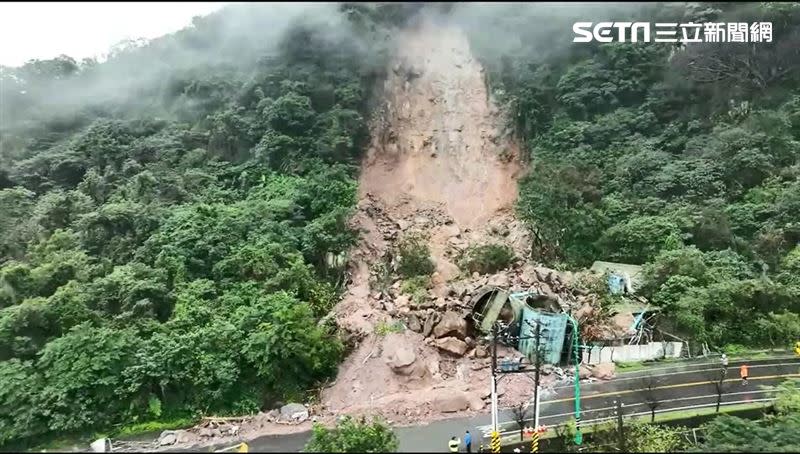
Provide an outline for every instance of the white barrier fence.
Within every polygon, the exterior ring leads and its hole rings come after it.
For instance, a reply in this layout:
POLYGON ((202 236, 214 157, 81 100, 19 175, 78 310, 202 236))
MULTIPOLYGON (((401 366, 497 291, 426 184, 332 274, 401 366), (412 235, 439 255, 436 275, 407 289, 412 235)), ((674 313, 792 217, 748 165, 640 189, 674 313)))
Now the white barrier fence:
POLYGON ((583 350, 583 363, 588 364, 596 364, 610 362, 627 362, 651 360, 665 358, 676 358, 680 357, 683 346, 682 342, 652 342, 648 344, 636 345, 610 346, 599 346, 583 350))

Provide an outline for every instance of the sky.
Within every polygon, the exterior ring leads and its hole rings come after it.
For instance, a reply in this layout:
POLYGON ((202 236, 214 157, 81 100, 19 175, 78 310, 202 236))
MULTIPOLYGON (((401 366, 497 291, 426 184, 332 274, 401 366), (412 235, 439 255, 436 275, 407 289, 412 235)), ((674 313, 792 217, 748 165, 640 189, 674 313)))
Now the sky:
POLYGON ((209 14, 225 5, 238 2, 127 2, 101 3, 79 2, 44 2, 38 3, 0 2, 0 65, 18 66, 33 58, 45 60, 65 53, 78 61, 87 57, 98 57, 106 53, 112 45, 126 39, 146 38, 150 39, 174 32, 189 25, 194 16, 209 14))

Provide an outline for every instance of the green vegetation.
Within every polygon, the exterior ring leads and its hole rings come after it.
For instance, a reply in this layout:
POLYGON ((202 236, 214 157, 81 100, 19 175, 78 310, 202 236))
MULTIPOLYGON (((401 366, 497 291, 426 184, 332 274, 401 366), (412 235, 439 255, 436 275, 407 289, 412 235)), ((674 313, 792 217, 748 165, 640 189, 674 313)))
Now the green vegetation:
POLYGON ((397 243, 396 250, 396 255, 399 256, 398 260, 397 271, 403 278, 411 278, 419 276, 428 276, 433 273, 435 269, 435 265, 430 257, 430 251, 426 239, 419 234, 408 234, 397 243))
POLYGON ((511 125, 523 142, 533 169, 520 185, 519 215, 529 223, 535 240, 532 257, 554 265, 565 263, 578 269, 600 259, 646 265, 643 295, 665 310, 661 328, 690 340, 695 347, 706 341, 715 350, 736 342, 749 347, 787 347, 800 336, 800 231, 797 216, 800 206, 800 61, 788 48, 799 44, 800 6, 796 3, 701 4, 688 3, 587 6, 594 20, 669 22, 773 22, 773 43, 677 46, 667 43, 571 43, 571 25, 577 18, 564 7, 515 5, 483 7, 482 14, 493 20, 477 20, 470 34, 473 45, 488 68, 488 79, 496 96, 513 112, 511 125))
POLYGON ((510 247, 503 245, 489 244, 469 248, 465 252, 462 260, 461 267, 471 273, 476 272, 483 274, 495 272, 507 268, 512 262, 514 258, 514 254, 510 247))
POLYGON ((424 302, 427 297, 431 281, 430 277, 426 275, 421 276, 416 276, 406 279, 401 285, 401 292, 410 296, 411 300, 414 304, 420 304, 424 302))
POLYGON ((367 138, 368 94, 385 66, 384 34, 415 10, 413 5, 327 5, 328 12, 278 18, 270 5, 240 5, 195 20, 193 26, 140 47, 132 45, 115 51, 107 62, 77 62, 68 57, 31 61, 19 68, 0 68, 0 329, 0 445, 23 448, 54 434, 80 434, 123 427, 122 434, 180 424, 204 414, 243 414, 271 407, 278 400, 299 397, 335 372, 344 348, 334 331, 317 323, 333 306, 343 275, 329 260, 350 248, 358 234, 344 225, 356 201, 355 167, 367 138))
POLYGON ((399 333, 405 331, 405 325, 400 321, 398 320, 391 323, 380 322, 376 325, 375 329, 375 333, 380 336, 384 336, 391 333, 399 333))
POLYGON ((370 453, 383 452, 396 452, 399 446, 398 438, 393 431, 381 421, 377 420, 368 421, 364 418, 355 420, 348 416, 341 419, 333 429, 328 429, 320 424, 315 424, 313 430, 311 438, 304 448, 304 452, 370 453))

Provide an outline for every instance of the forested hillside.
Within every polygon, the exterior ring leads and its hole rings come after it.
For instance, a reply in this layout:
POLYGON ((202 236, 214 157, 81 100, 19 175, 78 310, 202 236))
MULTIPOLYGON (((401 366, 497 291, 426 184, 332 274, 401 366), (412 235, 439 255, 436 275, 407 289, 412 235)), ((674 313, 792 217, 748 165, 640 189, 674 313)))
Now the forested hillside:
POLYGON ((367 134, 366 118, 371 89, 382 76, 388 31, 414 8, 404 4, 380 7, 327 5, 296 12, 267 5, 234 6, 195 21, 194 26, 144 45, 118 49, 107 62, 77 62, 67 56, 2 70, 0 129, 0 445, 54 432, 69 432, 168 417, 256 411, 277 399, 297 396, 335 371, 344 349, 330 325, 317 322, 333 306, 344 272, 332 259, 345 254, 357 234, 344 225, 355 202, 355 171, 367 134))
POLYGON ((514 113, 511 119, 531 161, 532 170, 520 188, 519 214, 531 224, 537 240, 532 257, 557 266, 580 268, 604 260, 646 265, 647 281, 643 293, 666 310, 662 321, 673 325, 683 336, 719 347, 730 344, 788 347, 800 334, 800 133, 800 6, 796 3, 732 4, 677 4, 599 5, 582 13, 562 5, 527 8, 521 5, 466 10, 461 13, 490 72, 489 79, 494 91, 514 113), (598 20, 666 22, 773 22, 773 43, 701 43, 681 47, 681 43, 571 43, 571 24, 577 20, 598 20))

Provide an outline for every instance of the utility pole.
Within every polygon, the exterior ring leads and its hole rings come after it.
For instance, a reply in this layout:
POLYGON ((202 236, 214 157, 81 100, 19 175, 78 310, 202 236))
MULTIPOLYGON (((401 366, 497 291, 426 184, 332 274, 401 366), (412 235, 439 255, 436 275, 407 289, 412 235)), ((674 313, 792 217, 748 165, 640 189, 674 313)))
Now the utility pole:
POLYGON ((491 347, 492 351, 491 374, 491 405, 493 438, 494 438, 494 434, 498 432, 498 414, 497 383, 497 346, 498 328, 496 322, 492 327, 492 345, 491 347))
POLYGON ((534 378, 535 382, 534 399, 534 426, 538 431, 539 425, 539 412, 540 404, 539 406, 540 390, 540 369, 542 360, 542 356, 540 348, 541 324, 538 320, 536 323, 535 336, 535 373, 534 378))

